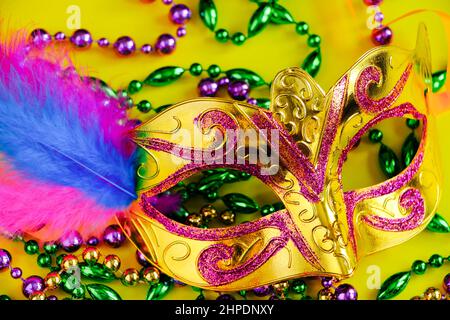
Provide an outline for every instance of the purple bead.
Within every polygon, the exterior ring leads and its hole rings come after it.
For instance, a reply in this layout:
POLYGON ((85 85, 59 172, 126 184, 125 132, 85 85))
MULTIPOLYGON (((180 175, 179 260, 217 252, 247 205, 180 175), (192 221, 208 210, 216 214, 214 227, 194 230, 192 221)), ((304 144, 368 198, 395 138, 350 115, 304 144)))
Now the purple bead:
POLYGON ((116 225, 109 225, 105 230, 103 234, 103 241, 110 246, 114 248, 117 248, 121 246, 124 242, 126 238, 126 237, 120 226, 116 225))
POLYGON ((245 81, 239 80, 237 81, 231 82, 229 86, 228 87, 228 92, 233 99, 237 100, 242 101, 247 99, 250 92, 250 87, 248 83, 245 81))
POLYGON ((3 249, 0 249, 0 271, 1 271, 9 267, 11 263, 12 258, 10 254, 7 250, 3 249))
POLYGON ((43 291, 45 287, 44 281, 41 277, 34 275, 33 275, 24 280, 22 288, 22 291, 25 297, 27 297, 27 298, 32 294, 39 291, 43 291))
POLYGON ((147 54, 151 53, 153 50, 152 46, 149 44, 144 44, 143 46, 142 44, 141 51, 142 53, 147 54))
POLYGON ((184 37, 187 33, 186 28, 184 27, 179 27, 177 30, 177 37, 184 37))
POLYGON ((450 293, 450 273, 448 274, 444 277, 443 286, 445 290, 449 295, 450 293))
POLYGON ((247 103, 254 105, 257 105, 257 100, 254 98, 249 98, 248 100, 247 98, 247 103))
POLYGON ((218 90, 218 85, 213 79, 209 78, 205 78, 200 81, 198 85, 198 91, 200 96, 205 97, 212 97, 216 95, 218 90))
POLYGON ((89 237, 86 243, 88 244, 86 245, 92 246, 96 246, 98 245, 100 241, 97 237, 93 236, 92 236, 90 237, 89 237))
POLYGON ((67 232, 60 238, 59 243, 63 250, 67 252, 74 252, 78 250, 81 246, 83 244, 83 240, 81 234, 77 231, 73 230, 67 232))
POLYGON ((388 26, 377 28, 372 31, 372 40, 375 45, 386 45, 390 43, 392 39, 393 33, 391 29, 388 26))
POLYGON ((218 84, 220 87, 224 87, 229 85, 230 81, 231 80, 227 77, 223 77, 218 79, 218 84))
POLYGON ((35 46, 39 48, 45 47, 45 46, 51 42, 52 38, 50 34, 46 31, 43 29, 36 29, 31 32, 31 40, 34 45, 35 46))
POLYGON ((124 56, 132 54, 136 50, 136 46, 134 40, 127 36, 123 36, 123 37, 118 38, 114 44, 114 48, 115 48, 117 53, 124 56))
POLYGON ((51 295, 47 297, 47 300, 50 300, 55 301, 59 299, 55 296, 55 295, 51 295))
POLYGON ((22 270, 19 268, 13 268, 10 273, 12 278, 17 279, 21 277, 22 275, 22 270))
POLYGON ((231 295, 229 294, 223 294, 219 295, 216 299, 217 300, 221 300, 219 301, 225 300, 229 300, 227 301, 234 300, 236 299, 231 295))
POLYGON ((271 295, 268 300, 273 300, 271 301, 276 300, 280 300, 280 299, 277 295, 273 294, 275 295, 271 295))
POLYGON ((155 46, 156 51, 160 53, 161 54, 169 54, 173 52, 175 50, 176 46, 176 40, 172 35, 168 34, 163 34, 158 37, 155 46))
POLYGON ((255 295, 259 297, 267 296, 267 295, 271 294, 272 291, 271 286, 267 285, 263 285, 265 286, 262 286, 255 288, 252 290, 254 294, 255 295))
POLYGON ((340 284, 335 290, 336 301, 337 300, 357 300, 358 295, 357 292, 354 287, 349 284, 340 284))
POLYGON ((70 42, 79 48, 86 48, 90 47, 93 41, 91 34, 87 30, 83 29, 77 29, 70 38, 70 42))
POLYGON ((98 40, 97 43, 100 47, 105 48, 103 47, 108 47, 110 44, 109 40, 106 38, 102 38, 98 40))
POLYGON ((136 250, 136 259, 141 266, 146 267, 150 267, 151 265, 147 259, 145 258, 144 254, 143 254, 138 250, 136 250))
POLYGON ((191 10, 186 5, 182 4, 178 4, 173 6, 170 10, 169 17, 172 22, 176 24, 180 24, 181 25, 186 23, 191 17, 191 10))
POLYGON ((369 6, 378 5, 380 5, 381 4, 383 0, 364 0, 364 3, 369 6))
POLYGON ((383 13, 381 12, 377 12, 374 16, 374 20, 378 22, 379 22, 383 21, 384 17, 383 13))
POLYGON ((321 281, 323 287, 326 288, 331 288, 333 286, 333 282, 334 282, 332 277, 323 277, 321 281))
POLYGON ((162 0, 162 3, 166 5, 171 5, 173 2, 173 0, 162 0))
POLYGON ((184 287, 188 284, 185 284, 185 283, 175 279, 173 279, 174 285, 177 287, 184 287))
POLYGON ((58 32, 54 35, 54 39, 58 41, 64 41, 66 39, 66 35, 62 32, 58 32))

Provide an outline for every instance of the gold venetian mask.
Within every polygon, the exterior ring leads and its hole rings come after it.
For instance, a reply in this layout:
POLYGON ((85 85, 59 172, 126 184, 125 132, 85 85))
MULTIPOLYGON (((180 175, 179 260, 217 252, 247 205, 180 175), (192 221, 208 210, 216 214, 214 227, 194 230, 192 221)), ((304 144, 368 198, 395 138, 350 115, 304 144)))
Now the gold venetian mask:
POLYGON ((180 103, 159 114, 135 130, 133 140, 145 151, 146 157, 138 171, 140 177, 139 196, 129 213, 117 218, 131 240, 150 262, 172 277, 193 286, 223 291, 235 291, 305 276, 332 276, 343 278, 351 276, 361 257, 406 241, 423 230, 435 211, 440 195, 439 179, 433 141, 433 124, 427 106, 431 71, 428 42, 425 27, 420 27, 416 49, 412 51, 391 47, 378 47, 368 52, 346 72, 326 94, 308 74, 297 68, 284 69, 276 77, 271 87, 271 111, 240 102, 216 99, 198 99, 180 103), (202 229, 181 224, 168 218, 151 205, 149 198, 164 191, 197 172, 215 167, 228 167, 251 173, 272 189, 285 205, 284 209, 257 220, 226 228, 202 229), (410 165, 395 177, 376 185, 349 191, 343 189, 342 168, 348 153, 371 127, 383 120, 396 117, 420 119, 421 143, 410 165), (251 163, 248 145, 239 146, 229 132, 250 129, 258 131, 258 142, 279 158, 277 165, 259 159, 251 163), (235 159, 218 163, 199 161, 196 156, 206 151, 216 159, 235 159), (182 131, 204 137, 199 144, 185 143, 182 131))

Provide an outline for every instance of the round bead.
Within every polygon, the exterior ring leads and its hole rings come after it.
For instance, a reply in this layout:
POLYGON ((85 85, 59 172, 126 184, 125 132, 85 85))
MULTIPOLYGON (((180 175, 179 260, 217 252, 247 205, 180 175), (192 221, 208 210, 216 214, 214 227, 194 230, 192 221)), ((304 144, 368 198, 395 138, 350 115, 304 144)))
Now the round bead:
POLYGON ((149 44, 144 44, 143 46, 142 44, 141 51, 141 52, 145 54, 149 54, 153 51, 153 47, 149 44))
POLYGON ((96 246, 98 245, 100 241, 97 237, 93 236, 92 236, 86 241, 87 245, 92 246, 96 246))
POLYGON ((320 45, 321 41, 321 40, 320 36, 316 35, 317 34, 313 34, 308 37, 307 43, 309 47, 318 47, 320 45))
POLYGON ((0 301, 4 301, 11 300, 11 298, 9 296, 5 295, 0 295, 0 301))
POLYGON ((205 97, 212 97, 216 95, 218 90, 218 85, 213 79, 209 78, 205 78, 200 81, 198 85, 198 91, 200 96, 205 97))
POLYGON ((51 295, 47 297, 47 300, 55 301, 58 300, 57 296, 53 295, 51 295))
POLYGON ((43 29, 36 29, 31 32, 31 41, 33 45, 39 48, 43 48, 44 47, 50 43, 52 39, 51 35, 45 30, 43 29))
POLYGON ((247 99, 250 92, 250 87, 249 85, 246 81, 240 80, 232 82, 231 82, 229 86, 228 87, 228 92, 231 97, 236 100, 242 101, 247 99))
POLYGON ((56 263, 59 267, 60 266, 63 260, 66 255, 67 254, 60 254, 62 255, 58 255, 56 259, 56 263))
POLYGON ((371 129, 369 132, 369 140, 374 143, 382 142, 383 134, 380 130, 376 129, 371 129))
POLYGON ((246 36, 242 33, 240 32, 236 32, 238 33, 233 34, 231 38, 232 42, 236 45, 240 45, 244 44, 246 40, 246 36))
POLYGON ((230 80, 227 76, 219 78, 217 82, 220 87, 225 87, 229 85, 230 81, 230 80))
POLYGON ((221 71, 220 67, 218 65, 214 64, 212 65, 210 65, 207 70, 208 75, 212 78, 215 78, 220 75, 221 71))
POLYGON ((420 275, 424 274, 427 268, 427 266, 426 262, 419 260, 417 260, 413 262, 412 266, 412 270, 415 274, 420 275))
POLYGON ((106 268, 114 272, 115 272, 119 269, 121 265, 121 261, 119 257, 116 255, 109 255, 107 256, 106 256, 103 263, 106 268))
POLYGON ((21 277, 22 275, 22 270, 19 268, 12 268, 10 272, 11 277, 15 279, 17 279, 21 277))
POLYGON ((134 41, 131 37, 127 36, 123 36, 119 38, 118 38, 114 44, 114 48, 118 54, 125 56, 129 55, 135 52, 136 48, 135 42, 134 41))
POLYGON ((335 290, 335 294, 336 300, 357 300, 358 295, 357 292, 354 287, 349 284, 340 284, 335 290))
POLYGON ((77 231, 73 230, 73 231, 66 232, 61 238, 59 241, 59 243, 63 250, 67 252, 74 252, 80 248, 83 243, 83 240, 81 234, 77 231))
POLYGON ((407 127, 408 127, 413 130, 418 128, 420 124, 420 121, 416 119, 407 119, 406 122, 407 127))
POLYGON ((289 287, 289 283, 288 281, 284 281, 284 282, 277 283, 272 285, 272 288, 274 292, 277 296, 284 296, 288 293, 289 287))
POLYGON ((98 260, 100 256, 100 252, 97 248, 93 247, 88 247, 83 251, 82 256, 83 260, 88 264, 95 264, 98 260))
POLYGON ((58 32, 54 35, 54 39, 57 41, 64 41, 66 39, 66 35, 62 32, 58 32))
POLYGON ((49 254, 55 254, 57 251, 59 247, 57 243, 53 241, 49 241, 51 242, 45 242, 43 246, 44 251, 49 254))
POLYGON ((178 27, 176 33, 177 37, 181 38, 182 37, 186 36, 187 32, 185 27, 178 27))
POLYGON ((86 48, 90 47, 93 41, 91 34, 86 30, 84 29, 77 29, 70 38, 70 42, 74 45, 79 48, 86 48))
POLYGON ((37 262, 38 266, 43 267, 50 267, 52 263, 52 260, 51 255, 50 255, 47 253, 41 253, 37 258, 37 262))
POLYGON ((163 54, 163 55, 172 53, 176 48, 176 40, 172 35, 168 34, 163 34, 158 37, 158 38, 155 45, 155 48, 158 53, 163 54))
POLYGON ((248 100, 247 98, 247 103, 251 104, 252 105, 257 105, 257 100, 254 98, 249 98, 248 100))
POLYGON ((151 285, 154 285, 158 283, 160 278, 160 273, 158 269, 154 267, 148 267, 142 270, 142 277, 145 281, 151 285))
POLYGON ((38 243, 34 240, 30 240, 26 242, 24 246, 24 249, 26 253, 31 255, 35 254, 39 252, 39 247, 38 243))
POLYGON ((41 301, 46 300, 46 296, 44 292, 40 291, 38 291, 33 293, 29 296, 29 300, 36 300, 41 301))
POLYGON ((63 258, 60 266, 62 270, 67 271, 77 266, 78 266, 78 258, 74 255, 71 254, 67 255, 63 258))
POLYGON ((450 294, 450 273, 448 274, 444 277, 443 284, 443 288, 444 288, 446 292, 450 294))
POLYGON ((230 225, 234 224, 235 220, 235 213, 230 210, 224 210, 226 211, 222 211, 219 215, 219 221, 224 224, 226 225, 230 225))
POLYGON ((266 216, 275 212, 276 211, 274 206, 269 204, 262 206, 260 210, 262 216, 266 216))
POLYGON ((12 258, 10 253, 6 250, 4 249, 0 249, 0 271, 5 270, 10 266, 12 258))
POLYGON ((392 40, 392 38, 393 34, 392 29, 387 26, 382 27, 378 28, 372 30, 372 32, 371 36, 372 40, 375 45, 385 45, 389 44, 392 40))
POLYGON ((295 293, 303 295, 306 291, 307 287, 306 283, 302 280, 301 279, 297 279, 293 281, 292 280, 291 287, 292 291, 295 293))
POLYGON ((332 277, 324 277, 321 279, 321 283, 324 288, 331 288, 333 286, 334 280, 332 277))
POLYGON ((384 1, 382 0, 363 0, 364 2, 367 6, 372 6, 379 5, 384 1))
POLYGON ((262 286, 255 288, 252 290, 255 296, 261 297, 269 295, 272 293, 272 289, 271 286, 267 285, 263 285, 265 286, 262 286))
POLYGON ((143 83, 141 81, 135 80, 133 80, 129 83, 127 91, 130 93, 128 94, 134 94, 140 91, 143 87, 143 83))
POLYGON ((102 237, 103 241, 111 247, 116 248, 120 247, 124 242, 126 239, 126 237, 119 225, 109 225, 105 230, 102 237))
POLYGON ((86 286, 82 285, 76 288, 72 291, 72 296, 77 299, 81 299, 84 298, 86 291, 85 287, 86 286))
POLYGON ((46 287, 50 290, 57 289, 60 284, 62 280, 60 274, 57 272, 50 272, 45 278, 44 280, 46 287))
POLYGON ((437 268, 442 266, 444 262, 444 260, 442 256, 438 254, 435 254, 431 256, 428 261, 431 267, 437 268))
POLYGON ((224 29, 218 29, 215 33, 215 39, 219 42, 224 43, 228 41, 230 36, 228 31, 224 29))
POLYGON ((193 76, 198 76, 202 74, 203 69, 200 63, 194 63, 190 66, 189 71, 193 76))
POLYGON ((431 287, 427 289, 424 294, 424 299, 427 300, 441 300, 442 296, 442 294, 439 290, 439 289, 432 287, 431 287))
POLYGON ((205 221, 208 222, 217 217, 217 210, 211 205, 206 205, 200 209, 200 213, 205 221))
POLYGON ((384 19, 384 16, 382 12, 376 12, 374 16, 374 20, 377 22, 381 23, 384 19))
POLYGON ((147 113, 151 110, 152 106, 152 104, 147 100, 143 100, 138 103, 137 107, 140 112, 147 113))
POLYGON ((110 44, 109 40, 106 38, 102 38, 97 41, 98 46, 104 48, 109 46, 110 44))
POLYGON ((200 214, 194 213, 195 214, 190 214, 187 218, 187 223, 191 226, 198 227, 198 228, 202 226, 203 224, 203 218, 200 214))
POLYGON ((309 25, 305 22, 302 21, 297 23, 295 28, 297 33, 300 35, 303 35, 307 34, 309 29, 309 25))
POLYGON ((138 270, 137 270, 134 268, 128 268, 130 269, 126 269, 122 275, 121 280, 122 284, 123 284, 126 286, 134 286, 138 283, 140 278, 138 270))
POLYGON ((210 203, 211 203, 219 199, 219 193, 216 191, 212 191, 208 192, 205 196, 205 199, 210 203))
POLYGON ((221 301, 226 300, 230 301, 231 300, 235 300, 235 299, 232 295, 228 294, 222 294, 220 295, 215 299, 221 301))
POLYGON ((162 0, 162 3, 166 5, 171 5, 173 2, 173 0, 162 0))
POLYGON ((334 295, 330 288, 324 288, 320 290, 319 290, 317 298, 319 299, 317 300, 332 300, 334 299, 334 295))
POLYGON ((183 4, 177 4, 170 8, 169 17, 170 19, 173 23, 181 25, 187 23, 190 19, 192 14, 190 8, 183 4))
POLYGON ((151 266, 150 262, 146 259, 144 254, 141 251, 137 250, 136 251, 136 259, 139 264, 144 267, 149 267, 151 266))
POLYGON ((45 287, 44 279, 38 276, 34 275, 33 275, 24 280, 24 281, 22 285, 22 292, 26 298, 30 297, 33 294, 37 292, 43 291, 45 287))

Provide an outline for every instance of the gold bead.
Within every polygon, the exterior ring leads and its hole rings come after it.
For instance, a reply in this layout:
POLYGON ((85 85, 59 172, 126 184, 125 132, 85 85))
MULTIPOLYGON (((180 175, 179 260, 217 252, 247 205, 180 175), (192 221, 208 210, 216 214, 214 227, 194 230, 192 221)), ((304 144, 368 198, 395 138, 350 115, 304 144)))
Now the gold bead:
POLYGON ((116 255, 110 255, 106 256, 103 263, 106 268, 114 272, 118 271, 121 265, 121 261, 119 257, 116 255))
POLYGON ((431 287, 427 289, 424 294, 424 299, 427 300, 441 300, 442 296, 442 294, 439 290, 439 289, 432 287, 431 287))
POLYGON ((187 221, 189 225, 196 227, 201 227, 203 223, 203 219, 202 215, 195 213, 193 214, 192 214, 187 217, 187 221))
POLYGON ((124 285, 129 286, 134 286, 138 283, 140 278, 138 270, 137 270, 134 268, 128 268, 130 269, 126 269, 122 275, 122 276, 121 280, 124 285))
POLYGON ((38 291, 33 293, 29 296, 29 300, 46 300, 46 296, 44 292, 38 291))
POLYGON ((334 298, 334 293, 328 288, 322 288, 318 293, 318 300, 333 300, 334 298))
POLYGON ((284 281, 284 282, 277 283, 272 285, 274 293, 278 296, 284 296, 288 291, 289 287, 289 283, 288 281, 284 281))
POLYGON ((148 267, 143 270, 142 275, 145 281, 152 285, 157 284, 159 281, 160 277, 160 273, 158 269, 154 267, 148 267))
POLYGON ((217 217, 217 210, 211 205, 206 205, 200 209, 200 213, 205 221, 208 222, 217 217))
POLYGON ((226 211, 221 212, 219 216, 219 220, 224 224, 226 225, 230 225, 234 224, 235 220, 235 214, 233 211, 229 210, 224 210, 226 211))
POLYGON ((82 254, 82 257, 85 262, 89 264, 93 264, 97 262, 100 256, 100 253, 98 249, 94 247, 89 247, 85 249, 82 254))
POLYGON ((71 254, 67 254, 63 259, 61 263, 61 269, 64 269, 62 270, 67 271, 72 268, 77 266, 78 264, 78 258, 75 256, 71 254))
POLYGON ((52 290, 58 288, 58 287, 61 282, 61 277, 59 273, 57 272, 52 272, 48 273, 44 280, 47 288, 50 290, 52 290))

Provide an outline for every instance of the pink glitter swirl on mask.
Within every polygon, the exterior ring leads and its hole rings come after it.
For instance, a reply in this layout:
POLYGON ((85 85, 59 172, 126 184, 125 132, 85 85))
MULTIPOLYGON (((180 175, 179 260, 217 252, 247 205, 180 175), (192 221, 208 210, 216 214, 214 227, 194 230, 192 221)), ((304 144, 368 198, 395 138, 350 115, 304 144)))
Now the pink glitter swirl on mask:
POLYGON ((375 215, 363 216, 362 219, 364 222, 377 229, 385 231, 404 231, 411 230, 416 228, 422 223, 425 213, 424 200, 421 194, 417 189, 412 188, 407 190, 401 195, 400 200, 400 204, 403 208, 411 210, 411 213, 407 216, 403 218, 393 219, 376 216, 375 215))
POLYGON ((412 68, 412 64, 409 64, 394 87, 387 96, 377 100, 371 98, 368 94, 369 85, 374 84, 380 85, 382 74, 381 70, 375 66, 370 66, 361 71, 356 82, 355 95, 355 99, 362 110, 368 113, 378 113, 390 107, 397 99, 403 90, 408 79, 412 68))

